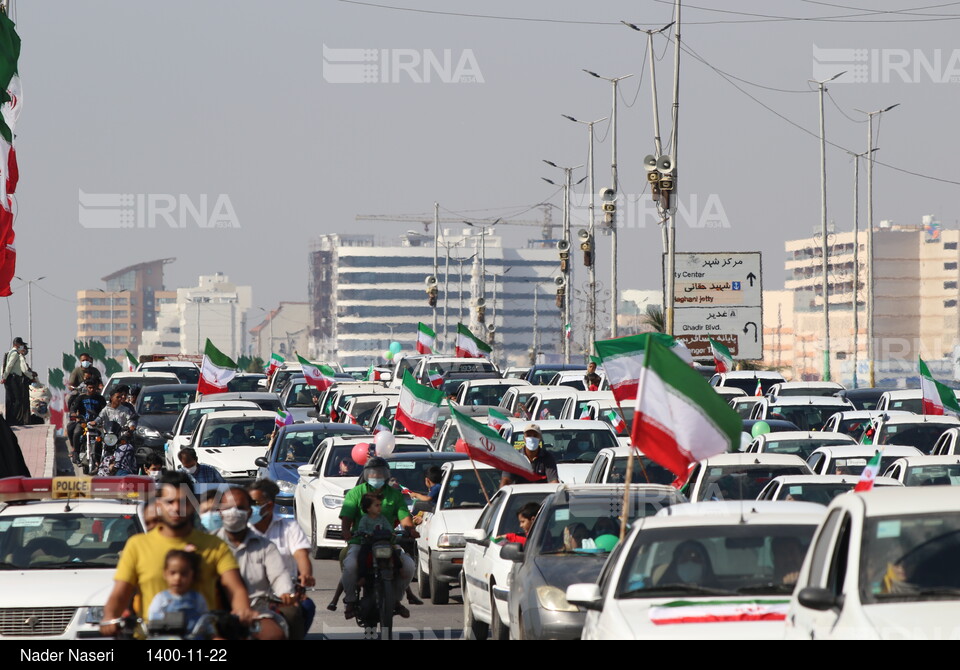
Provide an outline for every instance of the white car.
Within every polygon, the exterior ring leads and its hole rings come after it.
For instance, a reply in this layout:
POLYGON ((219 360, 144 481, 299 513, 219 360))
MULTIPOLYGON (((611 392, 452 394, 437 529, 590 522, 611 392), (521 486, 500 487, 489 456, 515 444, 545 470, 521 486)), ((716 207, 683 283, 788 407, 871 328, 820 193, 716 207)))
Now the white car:
POLYGON ((945 431, 936 442, 932 450, 931 455, 936 456, 948 456, 960 454, 960 427, 954 427, 945 431))
POLYGON ((222 411, 235 410, 260 409, 255 403, 248 401, 234 401, 208 400, 186 405, 181 412, 171 432, 172 438, 168 439, 164 447, 165 453, 165 469, 174 470, 179 467, 178 454, 183 447, 190 446, 194 431, 201 418, 207 414, 222 411))
POLYGON ((756 395, 756 388, 759 380, 761 387, 761 393, 765 393, 774 384, 786 381, 781 373, 766 371, 733 371, 724 373, 715 373, 709 381, 710 385, 716 387, 735 387, 740 389, 750 396, 756 395))
POLYGON ((814 431, 783 431, 779 432, 763 434, 759 436, 743 449, 744 453, 763 453, 795 455, 805 459, 816 449, 822 446, 830 446, 857 445, 856 440, 848 435, 837 433, 814 431))
MULTIPOLYGON (((860 476, 844 475, 796 475, 775 477, 758 495, 757 500, 809 502, 826 506, 836 496, 853 490, 859 481, 860 476)), ((903 486, 900 482, 889 477, 884 476, 874 478, 873 487, 892 486, 903 486)))
POLYGON ((851 411, 855 409, 852 403, 846 399, 837 397, 795 396, 791 397, 775 398, 766 397, 761 399, 752 409, 750 418, 755 420, 780 419, 792 422, 802 430, 820 430, 831 415, 843 411, 851 411))
POLYGON ((676 478, 674 474, 633 447, 620 447, 603 449, 598 452, 584 480, 585 484, 624 484, 630 450, 634 451, 634 461, 631 479, 632 484, 654 484, 671 485, 676 478))
MULTIPOLYGON (((298 523, 311 540, 313 558, 319 558, 345 546, 341 532, 340 513, 346 492, 355 487, 363 469, 352 460, 351 452, 356 445, 362 443, 374 444, 373 435, 339 435, 324 439, 306 464, 297 469, 299 479, 294 494, 294 512, 298 523)), ((420 437, 396 435, 395 453, 431 451, 429 442, 420 437)))
POLYGON ((555 386, 568 386, 575 389, 584 391, 588 390, 586 386, 586 378, 587 370, 585 368, 581 370, 563 370, 556 373, 549 381, 548 385, 555 386))
POLYGON ((751 454, 737 453, 719 455, 693 465, 688 475, 687 483, 682 490, 691 502, 715 500, 754 500, 765 485, 777 476, 790 475, 808 475, 812 472, 799 456, 771 454, 751 454))
MULTIPOLYGON (((738 395, 729 399, 730 406, 740 415, 742 419, 748 419, 752 411, 752 408, 760 401, 759 397, 754 396, 738 395)), ((715 391, 718 387, 714 387, 715 391)))
POLYGON ((822 429, 826 432, 836 432, 849 435, 859 442, 865 432, 870 426, 873 420, 886 414, 892 416, 897 415, 916 416, 909 412, 894 410, 885 412, 878 410, 855 410, 838 412, 828 418, 822 429))
POLYGON ((270 437, 276 426, 276 412, 249 409, 220 411, 206 414, 201 417, 192 437, 190 446, 196 450, 198 462, 214 467, 227 483, 245 484, 255 479, 258 471, 255 461, 266 453, 270 437))
POLYGON ((435 507, 423 514, 423 521, 418 530, 420 536, 417 540, 418 589, 421 597, 429 597, 435 605, 448 604, 450 585, 459 585, 465 546, 464 534, 475 526, 489 498, 495 494, 500 485, 501 472, 486 465, 469 461, 450 461, 442 466, 443 478, 435 507))
POLYGON ((934 486, 903 488, 891 487, 866 493, 838 496, 830 505, 804 561, 785 621, 785 634, 788 639, 924 640, 957 638, 957 613, 960 609, 960 542, 960 516, 955 488, 934 486))
MULTIPOLYGON (((853 445, 855 446, 821 447, 813 451, 806 461, 813 474, 824 475, 830 475, 837 474, 855 476, 860 475, 870 459, 874 457, 878 447, 867 445, 853 445)), ((912 456, 918 456, 923 455, 916 448, 904 446, 885 446, 883 450, 880 462, 879 472, 884 472, 896 459, 912 456)))
POLYGON ((941 485, 952 486, 960 485, 960 454, 949 456, 929 456, 909 457, 896 460, 884 471, 884 476, 892 478, 906 486, 937 486, 941 485))
POLYGON ((495 373, 499 377, 499 370, 495 364, 485 358, 468 358, 434 355, 430 355, 418 360, 416 369, 413 375, 418 382, 425 384, 430 384, 430 374, 445 376, 450 375, 484 373, 495 373))
POLYGON ((521 418, 525 418, 524 410, 529 399, 535 392, 541 391, 551 387, 536 386, 530 385, 528 386, 520 386, 509 388, 505 393, 499 404, 500 408, 505 415, 521 418))
POLYGON ((566 601, 587 611, 581 639, 683 640, 778 639, 783 637, 783 622, 799 566, 826 509, 819 504, 754 502, 750 504, 711 502, 672 505, 651 517, 636 520, 624 544, 606 563, 596 583, 573 584, 566 589, 566 601))
POLYGON ((59 477, 55 478, 11 478, 0 481, 0 640, 30 640, 41 645, 48 640, 101 638, 98 624, 103 618, 103 608, 113 588, 116 565, 128 537, 143 531, 143 499, 156 488, 153 480, 145 477, 113 477, 107 478, 59 477))
POLYGON ((834 396, 836 393, 846 389, 843 385, 836 382, 782 382, 774 385, 764 394, 773 398, 797 396, 816 396, 825 397, 834 396))
POLYGON ((554 387, 540 386, 529 396, 523 410, 523 417, 528 419, 537 421, 558 420, 572 415, 572 407, 575 405, 578 393, 574 388, 562 386, 554 387))
POLYGON ((509 388, 516 386, 531 386, 526 380, 518 379, 468 379, 462 383, 457 393, 456 404, 463 406, 498 406, 509 388))
POLYGON ((136 367, 136 372, 170 372, 177 376, 181 383, 188 384, 198 384, 200 377, 200 371, 197 365, 190 361, 164 360, 166 361, 154 361, 141 363, 136 367))
POLYGON ((501 433, 518 450, 524 447, 523 430, 534 422, 541 429, 543 446, 554 458, 557 464, 559 480, 563 483, 570 484, 583 483, 598 452, 602 449, 619 447, 620 443, 610 424, 602 421, 574 420, 564 420, 531 421, 514 419, 501 428, 501 433))
POLYGON ((923 413, 922 408, 922 391, 919 389, 905 389, 903 390, 887 391, 882 394, 877 404, 876 409, 880 411, 896 410, 907 411, 919 415, 923 413))
POLYGON ((558 418, 565 419, 583 419, 600 420, 604 412, 617 408, 617 404, 612 391, 579 391, 575 398, 575 402, 568 406, 564 415, 558 418))
POLYGON ((508 638, 510 621, 508 604, 509 594, 508 580, 514 562, 500 559, 500 550, 502 545, 494 540, 510 533, 519 534, 518 511, 529 503, 541 504, 545 497, 560 488, 560 484, 520 484, 502 487, 491 499, 474 528, 463 534, 466 542, 461 580, 464 615, 464 631, 467 637, 475 639, 484 639, 489 631, 491 639, 504 640, 508 638))
POLYGON ((948 416, 898 415, 885 415, 877 419, 873 443, 880 445, 906 445, 915 447, 925 454, 931 454, 936 443, 943 433, 953 427, 960 427, 960 419, 948 416))

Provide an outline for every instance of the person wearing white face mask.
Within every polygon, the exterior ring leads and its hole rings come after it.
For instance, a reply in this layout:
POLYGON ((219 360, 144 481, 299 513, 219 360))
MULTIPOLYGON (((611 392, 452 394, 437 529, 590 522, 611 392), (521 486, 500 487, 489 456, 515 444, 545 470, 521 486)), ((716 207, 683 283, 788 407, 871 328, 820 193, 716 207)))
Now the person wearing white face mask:
POLYGON ((503 472, 500 487, 514 484, 533 483, 559 483, 558 469, 554 457, 543 447, 541 430, 538 424, 529 424, 524 431, 524 447, 521 453, 529 460, 534 473, 540 478, 532 481, 520 476, 503 472))
POLYGON ((219 472, 214 468, 205 464, 199 464, 196 450, 191 447, 185 447, 178 452, 178 458, 181 464, 180 470, 184 471, 193 479, 194 483, 202 484, 215 483, 225 483, 219 472))
POLYGON ((215 534, 231 549, 240 567, 240 572, 247 586, 252 608, 268 618, 260 618, 261 629, 256 639, 287 639, 287 625, 281 616, 270 610, 270 597, 277 599, 284 605, 292 605, 296 600, 293 581, 276 546, 264 536, 248 525, 252 508, 251 498, 246 490, 233 486, 222 496, 220 507, 222 526, 215 534))

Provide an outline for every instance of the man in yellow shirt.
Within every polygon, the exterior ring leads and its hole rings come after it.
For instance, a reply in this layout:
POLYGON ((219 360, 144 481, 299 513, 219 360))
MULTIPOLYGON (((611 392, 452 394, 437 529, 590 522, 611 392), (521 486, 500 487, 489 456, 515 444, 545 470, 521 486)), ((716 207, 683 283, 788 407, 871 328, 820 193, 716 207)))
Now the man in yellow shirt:
MULTIPOLYGON (((223 541, 194 528, 195 507, 191 484, 187 475, 181 472, 168 472, 161 477, 157 505, 161 523, 153 531, 133 536, 126 543, 117 567, 114 587, 104 609, 104 620, 108 621, 119 617, 130 604, 136 590, 140 591, 142 611, 137 613, 144 618, 154 597, 167 588, 163 575, 166 553, 172 549, 195 551, 201 556, 201 570, 194 583, 194 589, 204 596, 210 610, 226 609, 228 604, 232 613, 248 626, 252 623, 256 614, 250 607, 248 594, 233 553, 223 541), (229 599, 229 604, 219 602, 216 587, 218 577, 229 599)), ((114 624, 101 625, 101 635, 115 636, 118 627, 114 624)))

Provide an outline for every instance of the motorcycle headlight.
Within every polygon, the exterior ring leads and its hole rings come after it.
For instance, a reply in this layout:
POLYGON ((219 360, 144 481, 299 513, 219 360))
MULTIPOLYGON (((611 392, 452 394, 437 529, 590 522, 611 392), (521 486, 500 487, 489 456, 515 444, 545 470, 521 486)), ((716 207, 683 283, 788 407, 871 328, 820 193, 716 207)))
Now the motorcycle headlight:
POLYGON ((104 607, 88 607, 84 619, 84 624, 91 625, 99 625, 99 622, 103 620, 104 607))
POLYGON ((578 608, 567 601, 563 590, 553 586, 541 586, 536 588, 536 593, 539 604, 543 609, 561 612, 577 612, 578 608))
POLYGON ((322 497, 322 503, 326 508, 331 509, 339 509, 343 504, 344 500, 343 496, 328 495, 322 497))
POLYGON ((463 548, 466 544, 463 533, 446 533, 440 535, 438 539, 438 547, 443 548, 463 548))
POLYGON ((376 559, 388 559, 392 557, 393 553, 393 548, 389 545, 377 545, 373 547, 373 554, 376 559))
POLYGON ((280 492, 288 494, 292 494, 296 491, 296 486, 293 482, 282 480, 278 480, 277 483, 280 492))

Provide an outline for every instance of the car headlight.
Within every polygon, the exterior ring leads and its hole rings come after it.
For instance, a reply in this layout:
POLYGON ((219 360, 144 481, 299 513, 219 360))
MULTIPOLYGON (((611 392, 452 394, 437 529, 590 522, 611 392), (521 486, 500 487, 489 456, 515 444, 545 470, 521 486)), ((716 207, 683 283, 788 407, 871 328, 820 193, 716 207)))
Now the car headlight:
POLYGON ((575 612, 579 611, 577 607, 569 603, 566 599, 564 591, 556 587, 544 585, 536 588, 536 592, 538 603, 544 609, 552 611, 565 612, 575 612))
POLYGON ((98 625, 103 620, 104 608, 102 607, 88 607, 84 619, 84 624, 91 625, 98 625))
POLYGON ((440 535, 438 539, 438 548, 463 548, 466 544, 463 533, 446 533, 440 535))
POLYGON ((331 509, 339 509, 343 504, 344 500, 343 496, 328 495, 322 497, 322 503, 326 508, 331 509))
POLYGON ((149 438, 158 438, 162 437, 161 433, 157 430, 149 427, 141 426, 136 427, 136 433, 144 437, 149 438))
POLYGON ((281 493, 292 494, 296 491, 296 485, 292 482, 284 480, 279 480, 276 482, 281 493))

